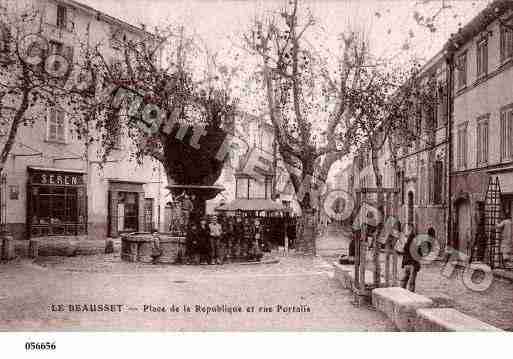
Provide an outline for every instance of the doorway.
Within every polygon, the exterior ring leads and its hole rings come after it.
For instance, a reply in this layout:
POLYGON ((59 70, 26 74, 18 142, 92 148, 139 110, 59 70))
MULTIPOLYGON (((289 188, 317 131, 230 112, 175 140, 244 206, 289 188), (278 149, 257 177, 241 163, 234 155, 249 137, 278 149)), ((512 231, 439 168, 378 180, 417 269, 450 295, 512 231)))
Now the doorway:
POLYGON ((469 255, 471 249, 469 245, 471 242, 471 210, 470 201, 464 200, 459 202, 457 206, 457 235, 456 240, 454 244, 456 249, 461 252, 469 255))
POLYGON ((408 202, 407 221, 407 223, 412 224, 414 224, 414 195, 412 191, 409 191, 408 194, 407 198, 408 202))

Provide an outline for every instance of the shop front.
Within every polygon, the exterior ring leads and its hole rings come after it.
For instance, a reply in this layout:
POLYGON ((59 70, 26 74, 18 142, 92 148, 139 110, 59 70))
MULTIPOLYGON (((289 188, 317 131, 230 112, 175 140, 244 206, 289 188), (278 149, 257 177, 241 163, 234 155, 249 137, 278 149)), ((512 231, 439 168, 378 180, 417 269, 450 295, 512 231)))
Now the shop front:
POLYGON ((27 231, 29 238, 52 236, 72 236, 85 235, 87 231, 87 190, 84 171, 36 167, 28 167, 27 201, 27 231))
POLYGON ((145 206, 146 200, 143 186, 144 182, 133 182, 118 180, 109 180, 109 210, 108 214, 109 230, 108 236, 113 237, 117 237, 123 233, 127 233, 144 231, 149 227, 145 225, 145 212, 145 206))

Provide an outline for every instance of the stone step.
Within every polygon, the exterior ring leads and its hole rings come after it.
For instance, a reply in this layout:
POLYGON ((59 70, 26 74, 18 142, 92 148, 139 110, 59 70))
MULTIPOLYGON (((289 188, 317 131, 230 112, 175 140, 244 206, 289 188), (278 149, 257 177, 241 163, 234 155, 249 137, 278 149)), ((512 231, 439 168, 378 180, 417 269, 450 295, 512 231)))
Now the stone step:
POLYGON ((434 332, 458 332, 481 331, 502 331, 502 330, 458 311, 452 308, 425 308, 417 310, 417 318, 415 327, 415 331, 434 332))
POLYGON ((414 331, 415 329, 417 315, 415 310, 422 308, 428 308, 433 307, 434 303, 431 299, 426 297, 399 287, 389 287, 387 288, 377 288, 372 291, 372 303, 375 308, 386 315, 395 325, 400 331, 414 331))
MULTIPOLYGON (((355 280, 354 271, 354 265, 344 265, 334 262, 333 265, 335 267, 334 274, 335 279, 341 283, 344 288, 348 289, 352 289, 354 285, 355 280)), ((374 286, 374 273, 370 270, 365 270, 365 286, 374 286)), ((384 275, 381 275, 382 280, 384 275)))

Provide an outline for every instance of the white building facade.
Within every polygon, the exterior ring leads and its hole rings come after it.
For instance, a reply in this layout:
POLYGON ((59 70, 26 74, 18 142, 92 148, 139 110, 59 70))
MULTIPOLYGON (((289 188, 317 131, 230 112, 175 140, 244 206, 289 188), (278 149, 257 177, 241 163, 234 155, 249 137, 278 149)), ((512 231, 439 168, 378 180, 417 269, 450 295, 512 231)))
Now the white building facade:
MULTIPOLYGON (((33 125, 20 126, 12 151, 3 171, 5 191, 2 195, 3 219, 8 229, 16 239, 43 238, 57 236, 71 236, 99 239, 118 236, 124 232, 147 231, 153 228, 165 229, 164 207, 166 202, 166 177, 161 164, 149 159, 139 166, 130 156, 130 141, 121 129, 119 143, 105 163, 101 163, 95 145, 88 145, 78 138, 72 124, 67 117, 65 109, 48 108, 46 118, 38 118, 33 125)), ((121 57, 114 42, 110 41, 115 32, 118 36, 141 37, 150 35, 145 31, 72 0, 32 0, 39 13, 43 34, 50 44, 50 51, 61 54, 75 62, 80 62, 79 45, 87 41, 91 44, 102 42, 106 44, 104 56, 114 62, 121 57)), ((5 136, 1 136, 0 141, 5 141, 5 136)))

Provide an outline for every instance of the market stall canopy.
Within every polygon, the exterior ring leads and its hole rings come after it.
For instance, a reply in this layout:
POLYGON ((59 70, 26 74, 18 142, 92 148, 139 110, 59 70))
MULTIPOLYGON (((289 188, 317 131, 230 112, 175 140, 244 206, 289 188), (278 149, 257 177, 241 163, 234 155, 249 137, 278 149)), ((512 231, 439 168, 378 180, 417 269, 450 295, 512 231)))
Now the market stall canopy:
POLYGON ((218 211, 287 211, 287 209, 280 203, 275 202, 269 199, 236 199, 231 202, 220 206, 215 209, 218 211))

